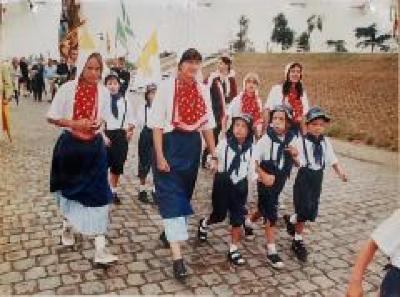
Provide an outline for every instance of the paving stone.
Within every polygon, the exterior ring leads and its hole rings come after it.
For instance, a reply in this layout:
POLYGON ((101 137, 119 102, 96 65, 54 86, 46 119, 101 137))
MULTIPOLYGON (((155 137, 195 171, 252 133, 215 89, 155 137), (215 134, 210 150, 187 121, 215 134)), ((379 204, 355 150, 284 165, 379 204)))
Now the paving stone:
POLYGON ((105 291, 105 286, 103 282, 97 281, 92 281, 94 282, 90 282, 82 283, 80 286, 82 294, 91 294, 89 295, 103 294, 105 291))
POLYGON ((0 275, 0 285, 6 285, 19 282, 23 280, 23 276, 22 273, 18 272, 11 272, 4 274, 0 275))
POLYGON ((142 274, 134 273, 133 274, 129 274, 127 279, 127 283, 130 285, 131 285, 135 286, 144 284, 145 282, 144 278, 140 275, 142 274))
POLYGON ((161 290, 159 285, 157 284, 146 284, 140 287, 140 289, 141 293, 145 295, 158 295, 162 293, 162 290, 161 290))
POLYGON ((29 295, 34 294, 37 290, 38 284, 37 286, 37 281, 33 280, 29 281, 16 283, 14 287, 15 293, 15 294, 20 295, 29 295))
POLYGON ((42 290, 46 290, 53 289, 61 285, 60 277, 58 276, 52 276, 54 277, 49 277, 41 279, 39 279, 39 289, 42 290))
POLYGON ((25 279, 27 280, 43 278, 47 276, 47 275, 46 271, 44 267, 33 267, 25 272, 25 279))

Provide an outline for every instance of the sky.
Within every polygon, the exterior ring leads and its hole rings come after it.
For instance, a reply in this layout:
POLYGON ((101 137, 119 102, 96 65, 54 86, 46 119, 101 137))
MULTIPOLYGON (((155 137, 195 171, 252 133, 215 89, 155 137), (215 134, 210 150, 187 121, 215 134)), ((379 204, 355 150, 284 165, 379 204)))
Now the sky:
MULTIPOLYGON (((133 60, 137 57, 139 51, 154 30, 157 30, 161 50, 175 51, 179 53, 189 46, 198 47, 203 54, 209 54, 227 47, 228 42, 234 38, 239 28, 238 19, 243 14, 249 18, 249 28, 248 37, 252 41, 257 52, 265 52, 268 45, 272 51, 278 51, 280 47, 269 42, 273 27, 272 18, 282 11, 288 19, 290 27, 299 35, 306 29, 306 19, 313 14, 321 15, 323 22, 323 32, 314 32, 311 38, 311 51, 327 52, 326 39, 345 39, 349 51, 360 51, 354 47, 357 41, 354 36, 354 29, 359 26, 366 26, 377 22, 378 29, 386 33, 391 29, 390 12, 391 0, 371 0, 374 9, 366 12, 351 7, 364 3, 364 0, 250 0, 123 0, 132 21, 132 29, 135 34, 135 40, 130 41, 130 55, 133 60), (290 5, 291 2, 306 2, 305 8, 290 5), (210 6, 200 5, 209 2, 210 6)), ((7 56, 18 56, 41 53, 47 56, 58 57, 57 43, 58 39, 57 33, 60 11, 60 0, 41 0, 47 4, 39 4, 36 14, 29 11, 25 0, 9 0, 1 31, 0 54, 7 56)), ((113 37, 115 30, 116 18, 121 15, 120 0, 81 0, 83 16, 87 19, 87 25, 90 33, 100 49, 105 51, 105 42, 98 39, 98 33, 108 32, 113 37)))

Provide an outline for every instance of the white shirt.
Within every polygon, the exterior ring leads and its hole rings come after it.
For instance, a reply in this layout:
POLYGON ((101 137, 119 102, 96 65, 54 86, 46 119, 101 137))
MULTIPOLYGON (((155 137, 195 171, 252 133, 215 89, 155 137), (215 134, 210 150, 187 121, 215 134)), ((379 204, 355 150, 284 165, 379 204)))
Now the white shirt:
MULTIPOLYGON (((334 151, 331 143, 328 137, 324 136, 324 140, 321 142, 322 148, 322 165, 325 161, 325 168, 333 165, 339 162, 334 151)), ((314 146, 312 142, 305 138, 305 144, 310 165, 307 167, 314 170, 318 170, 322 168, 321 164, 316 164, 314 157, 314 146)), ((307 163, 305 153, 303 147, 302 139, 303 138, 299 137, 299 144, 300 166, 305 167, 307 163)))
POLYGON ((397 209, 391 216, 380 224, 372 233, 371 237, 375 242, 378 246, 381 251, 389 257, 393 266, 400 268, 400 209, 397 209))
MULTIPOLYGON (((256 154, 256 146, 253 144, 251 149, 247 150, 246 153, 241 156, 241 161, 238 173, 234 170, 230 176, 231 179, 234 185, 235 184, 247 177, 249 181, 254 180, 256 175, 255 174, 255 161, 254 157, 256 154)), ((226 137, 218 143, 216 150, 216 154, 218 159, 218 172, 225 172, 225 156, 227 145, 226 137)), ((227 157, 227 166, 226 170, 228 170, 230 166, 235 155, 235 152, 228 146, 227 157)))
MULTIPOLYGON (((267 98, 265 105, 264 104, 264 109, 267 109, 271 110, 275 107, 284 103, 288 105, 289 105, 287 99, 283 100, 282 88, 282 84, 278 84, 280 85, 274 85, 271 89, 267 98)), ((303 91, 303 95, 301 98, 301 100, 303 108, 303 115, 304 115, 308 112, 309 108, 309 103, 306 91, 304 89, 303 91)))
MULTIPOLYGON (((260 163, 263 161, 269 161, 267 160, 277 161, 278 157, 278 150, 279 144, 275 142, 272 142, 271 138, 265 133, 257 143, 256 153, 255 160, 256 160, 260 163), (271 145, 272 147, 272 157, 271 154, 271 145)), ((290 141, 289 145, 293 146, 299 149, 299 141, 297 137, 295 137, 290 141)), ((278 165, 278 169, 283 169, 284 163, 284 157, 282 157, 278 165)), ((281 139, 283 140, 283 136, 281 139)))
POLYGON ((118 118, 114 118, 116 117, 112 114, 111 107, 111 95, 109 98, 108 104, 109 112, 106 114, 108 115, 106 119, 106 129, 108 130, 127 129, 129 125, 131 125, 135 126, 136 122, 134 113, 132 105, 128 99, 122 97, 118 100, 117 104, 118 112, 118 118), (127 109, 125 114, 125 99, 126 101, 126 105, 127 109), (123 125, 122 124, 122 123, 124 117, 124 113, 125 115, 125 119, 123 125))
MULTIPOLYGON (((173 107, 173 103, 175 88, 175 78, 174 77, 161 81, 153 101, 152 108, 148 121, 149 128, 158 128, 163 129, 163 133, 171 132, 175 128, 172 124, 173 107)), ((197 84, 204 100, 206 105, 206 110, 208 121, 203 126, 199 128, 200 131, 203 130, 213 129, 215 126, 215 122, 212 110, 210 96, 210 92, 203 83, 198 82, 197 84)))
MULTIPOLYGON (((62 85, 58 90, 52 102, 46 117, 55 120, 68 119, 72 119, 73 115, 73 110, 75 98, 75 94, 77 86, 77 81, 69 81, 62 85)), ((106 87, 99 83, 98 86, 98 119, 103 120, 107 119, 109 116, 110 110, 109 106, 110 94, 106 87)), ((66 129, 70 128, 63 128, 66 129)))
POLYGON ((149 119, 151 113, 152 107, 147 107, 147 112, 146 109, 146 105, 147 104, 143 103, 138 107, 136 118, 136 126, 139 132, 139 134, 146 125, 147 125, 146 120, 146 111, 147 113, 147 121, 148 123, 149 119))

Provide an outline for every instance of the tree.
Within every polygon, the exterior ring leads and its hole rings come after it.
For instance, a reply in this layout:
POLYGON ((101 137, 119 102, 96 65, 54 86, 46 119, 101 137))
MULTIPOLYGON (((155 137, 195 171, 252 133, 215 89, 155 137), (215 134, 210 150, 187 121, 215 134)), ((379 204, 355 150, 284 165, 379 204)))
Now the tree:
POLYGON ((282 45, 281 46, 282 50, 286 50, 290 48, 293 44, 295 32, 288 27, 288 22, 284 14, 283 13, 279 13, 273 20, 274 24, 274 28, 271 37, 271 41, 282 45))
POLYGON ((298 51, 309 52, 310 50, 310 42, 311 34, 314 30, 315 29, 319 29, 317 30, 322 31, 322 17, 319 15, 311 15, 307 20, 307 31, 304 32, 296 39, 298 51))
POLYGON ((346 42, 343 40, 327 40, 327 45, 330 47, 334 47, 335 51, 336 52, 340 53, 347 52, 347 49, 345 47, 346 42))
POLYGON ((236 52, 242 52, 246 51, 248 43, 250 42, 247 36, 249 24, 249 19, 244 15, 242 15, 239 20, 239 31, 236 35, 238 39, 233 42, 233 47, 236 52))
POLYGON ((298 38, 296 41, 297 41, 297 45, 298 51, 309 52, 310 50, 310 45, 309 40, 310 36, 308 32, 303 32, 298 38))
POLYGON ((356 48, 357 47, 365 48, 369 46, 371 47, 371 51, 373 54, 375 47, 377 47, 382 51, 387 51, 389 50, 389 46, 384 43, 391 38, 391 34, 385 34, 377 35, 376 23, 373 23, 373 24, 367 27, 357 27, 355 30, 355 37, 358 39, 363 38, 365 39, 361 41, 356 44, 356 48))

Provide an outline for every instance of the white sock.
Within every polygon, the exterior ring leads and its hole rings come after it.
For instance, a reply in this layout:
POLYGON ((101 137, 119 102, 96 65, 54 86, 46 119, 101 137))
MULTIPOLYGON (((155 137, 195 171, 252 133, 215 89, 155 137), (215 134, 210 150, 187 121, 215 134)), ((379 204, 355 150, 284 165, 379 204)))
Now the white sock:
POLYGON ((116 193, 116 187, 110 186, 112 193, 116 193))
POLYGON ((71 226, 68 221, 67 219, 63 219, 63 228, 64 230, 69 227, 71 227, 71 226))
POLYGON ((146 185, 139 185, 139 191, 141 192, 146 191, 146 185))
POLYGON ((303 240, 302 235, 297 233, 295 233, 294 239, 297 241, 303 240))
POLYGON ((104 249, 105 247, 106 242, 105 237, 104 235, 99 235, 95 237, 95 247, 96 251, 99 251, 104 249))
POLYGON ((204 218, 202 221, 201 225, 203 228, 207 228, 208 227, 207 222, 207 218, 204 218))
POLYGON ((292 214, 290 217, 290 223, 295 224, 297 223, 297 214, 292 214))
POLYGON ((236 251, 238 248, 235 244, 230 244, 229 251, 230 252, 236 251))
POLYGON ((152 192, 155 193, 156 191, 154 184, 152 187, 152 192))
POLYGON ((276 254, 277 253, 276 246, 274 243, 272 244, 267 244, 267 248, 268 252, 269 255, 274 254, 276 254))

